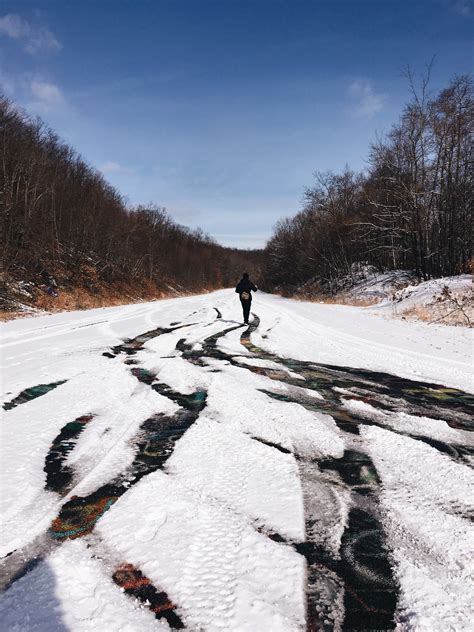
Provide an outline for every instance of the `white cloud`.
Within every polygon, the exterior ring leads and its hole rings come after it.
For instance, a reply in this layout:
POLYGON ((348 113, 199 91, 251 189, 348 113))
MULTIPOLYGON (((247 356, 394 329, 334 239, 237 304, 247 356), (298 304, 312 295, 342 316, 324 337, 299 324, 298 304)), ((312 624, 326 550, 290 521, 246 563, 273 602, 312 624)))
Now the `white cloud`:
POLYGON ((469 1, 471 0, 459 0, 459 1, 455 3, 454 8, 455 11, 459 14, 467 17, 471 15, 472 13, 472 2, 469 1))
POLYGON ((0 92, 11 97, 15 94, 15 80, 0 68, 0 92))
POLYGON ((59 87, 53 83, 44 81, 32 80, 30 86, 30 91, 35 101, 32 105, 38 109, 47 112, 57 109, 65 105, 65 99, 59 87))
POLYGON ((384 102, 386 97, 381 94, 377 94, 374 92, 370 81, 366 79, 360 79, 353 82, 349 87, 349 94, 353 101, 353 106, 352 113, 355 118, 371 118, 378 112, 383 109, 384 102))
POLYGON ((132 169, 124 166, 117 162, 113 161, 106 161, 98 167, 100 171, 105 174, 118 173, 133 173, 132 169))
POLYGON ((20 16, 16 14, 7 14, 0 18, 0 34, 20 42, 25 50, 32 55, 42 52, 57 52, 63 47, 54 34, 45 27, 38 27, 31 24, 20 16))
POLYGON ((73 112, 70 104, 67 100, 59 86, 46 78, 28 73, 18 73, 14 75, 7 73, 0 67, 0 92, 9 98, 13 98, 18 106, 25 108, 30 114, 42 116, 52 113, 56 114, 69 115, 73 112))

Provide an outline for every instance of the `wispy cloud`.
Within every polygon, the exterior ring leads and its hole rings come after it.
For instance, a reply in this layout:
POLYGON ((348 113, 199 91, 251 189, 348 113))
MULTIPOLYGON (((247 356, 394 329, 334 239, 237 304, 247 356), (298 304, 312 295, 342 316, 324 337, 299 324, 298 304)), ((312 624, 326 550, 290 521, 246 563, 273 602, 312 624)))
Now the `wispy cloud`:
POLYGON ((66 97, 60 87, 49 79, 37 74, 33 74, 28 72, 13 74, 5 72, 0 65, 0 92, 9 97, 14 99, 19 106, 24 107, 31 115, 46 115, 52 113, 65 115, 72 113, 72 108, 66 97))
POLYGON ((128 174, 133 173, 133 169, 120 164, 120 163, 113 161, 106 161, 97 167, 103 174, 124 173, 128 174))
POLYGON ((459 0, 454 3, 453 7, 456 12, 461 15, 467 17, 472 15, 474 11, 473 10, 473 4, 471 0, 459 0))
POLYGON ((372 87, 370 80, 366 79, 360 79, 352 82, 348 91, 352 101, 352 115, 356 118, 371 118, 378 112, 383 109, 385 99, 385 95, 375 93, 372 87))
POLYGON ((13 98, 15 91, 15 80, 10 76, 0 67, 0 92, 13 98))
POLYGON ((47 112, 61 108, 65 105, 65 98, 59 87, 54 83, 43 81, 33 80, 30 84, 30 92, 35 102, 31 104, 36 109, 47 112))
POLYGON ((63 48, 61 44, 51 31, 45 27, 32 25, 32 24, 17 14, 7 14, 0 18, 0 34, 14 40, 17 40, 22 46, 26 52, 33 55, 46 52, 56 52, 63 48))

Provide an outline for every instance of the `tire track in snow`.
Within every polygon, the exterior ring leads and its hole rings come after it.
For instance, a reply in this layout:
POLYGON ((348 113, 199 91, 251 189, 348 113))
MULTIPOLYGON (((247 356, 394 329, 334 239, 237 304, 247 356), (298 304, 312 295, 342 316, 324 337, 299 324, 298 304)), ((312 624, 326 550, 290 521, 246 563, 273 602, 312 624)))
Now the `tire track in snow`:
MULTIPOLYGON (((132 367, 131 372, 138 380, 151 386, 158 392, 178 404, 182 408, 171 418, 159 413, 142 424, 134 442, 139 450, 130 468, 111 482, 85 497, 72 496, 60 509, 59 514, 47 532, 37 537, 26 546, 12 552, 0 561, 0 589, 6 590, 44 560, 52 550, 66 540, 86 536, 92 532, 96 524, 120 496, 125 493, 144 476, 163 466, 172 453, 175 444, 198 417, 206 404, 206 392, 199 390, 189 395, 183 395, 164 384, 154 383, 155 376, 141 367, 132 367)), ((74 473, 64 463, 64 459, 73 447, 68 442, 68 435, 78 435, 84 427, 72 428, 71 424, 82 426, 86 419, 79 419, 65 425, 54 441, 46 458, 45 469, 48 475, 47 485, 59 487, 58 492, 65 493, 74 473)), ((196 324, 186 324, 173 327, 162 328, 158 327, 112 348, 112 353, 104 352, 104 356, 114 358, 123 353, 129 358, 125 363, 132 364, 130 357, 142 349, 146 342, 160 335, 196 324)), ((174 620, 177 628, 182 627, 174 620)))
POLYGON ((146 576, 137 568, 131 564, 123 563, 117 567, 112 577, 113 581, 128 595, 142 603, 154 613, 157 620, 165 619, 172 629, 182 629, 185 627, 181 619, 176 612, 177 606, 172 602, 164 591, 158 591, 147 576, 146 576))
MULTIPOLYGON (((63 431, 67 433, 68 425, 75 422, 68 422, 61 430, 59 434, 53 442, 48 453, 44 470, 48 473, 50 469, 59 466, 58 476, 60 477, 62 472, 66 473, 66 467, 64 463, 64 459, 58 458, 58 451, 63 452, 66 448, 67 443, 57 445, 63 431), (48 464, 48 455, 52 460, 48 464)), ((174 328, 155 328, 154 330, 148 331, 124 342, 125 348, 128 351, 127 356, 135 354, 148 340, 173 330, 193 325, 186 325, 174 328)), ((41 385, 27 389, 21 393, 14 401, 19 400, 14 406, 21 404, 41 396, 67 381, 67 380, 57 382, 46 385, 41 385)), ((37 544, 43 542, 44 536, 37 536, 33 542, 22 547, 22 550, 31 550, 36 551, 44 548, 43 544, 37 544)), ((78 485, 93 472, 105 457, 103 457, 99 462, 94 464, 91 470, 90 470, 78 480, 74 471, 69 470, 68 479, 70 474, 75 480, 74 487, 78 485)), ((3 579, 0 583, 8 581, 8 571, 2 573, 1 567, 0 570, 0 575, 3 579)), ((18 551, 11 551, 4 557, 7 558, 13 553, 14 557, 18 557, 18 551)), ((117 356, 105 351, 103 355, 114 359, 117 356)), ((24 559, 29 559, 33 556, 25 554, 24 559)), ((121 354, 121 345, 119 345, 118 354, 121 354)), ((58 510, 61 506, 63 502, 58 502, 58 510)), ((117 320, 127 320, 129 316, 124 319, 114 319, 117 320)), ((124 362, 132 362, 130 358, 124 362)), ((45 521, 39 520, 38 524, 45 521)), ((12 564, 11 558, 8 564, 12 564)), ((68 332, 71 327, 67 327, 68 332)), ((64 323, 60 326, 64 327, 64 323)))
POLYGON ((166 388, 161 390, 171 399, 179 403, 181 409, 171 417, 159 413, 143 422, 133 442, 137 450, 134 460, 128 469, 112 481, 85 497, 73 497, 62 507, 50 530, 52 537, 59 540, 80 537, 91 532, 99 519, 131 486, 136 484, 139 480, 157 469, 162 468, 174 449, 174 445, 195 421, 206 404, 206 391, 197 391, 190 395, 183 395, 166 388))
MULTIPOLYGON (((341 537, 340 558, 321 544, 321 539, 314 526, 321 522, 320 507, 314 501, 321 493, 321 485, 325 483, 321 478, 321 461, 298 458, 305 503, 306 543, 295 544, 295 549, 305 557, 308 565, 307 585, 307 630, 368 629, 391 629, 395 627, 394 620, 398 589, 393 573, 388 550, 385 544, 384 530, 378 516, 379 512, 377 496, 379 489, 378 477, 371 459, 364 453, 362 467, 354 462, 353 453, 346 450, 342 459, 331 459, 327 461, 338 474, 350 472, 349 476, 341 477, 344 485, 351 493, 351 507, 348 517, 348 522, 341 537), (360 493, 367 495, 361 504, 360 493), (364 481, 361 472, 369 479, 364 481)), ((330 414, 344 433, 349 433, 351 442, 354 435, 358 435, 358 420, 352 418, 348 419, 344 412, 334 416, 334 411, 313 398, 306 398, 305 407, 330 414)), ((242 367, 295 387, 296 392, 301 391, 301 381, 289 378, 287 374, 270 369, 245 365, 242 367)), ((296 364, 265 353, 258 358, 280 363, 304 375, 305 362, 296 364)), ((250 348, 251 327, 243 335, 241 342, 250 348)), ((279 400, 301 403, 297 395, 292 397, 276 395, 279 400)), ((327 530, 337 527, 338 519, 335 515, 335 524, 325 524, 327 530)), ((304 387, 311 388, 305 380, 304 387)), ((332 482, 338 486, 338 480, 332 482)))
MULTIPOLYGON (((85 497, 73 496, 62 505, 57 516, 47 533, 40 536, 20 550, 14 551, 0 562, 0 587, 10 586, 27 572, 34 561, 40 561, 60 542, 89 534, 103 515, 130 487, 138 482, 142 477, 163 466, 171 454, 176 442, 195 421, 206 404, 206 391, 199 390, 190 395, 183 395, 163 385, 155 385, 157 391, 179 404, 181 408, 176 414, 169 416, 159 413, 143 422, 133 442, 137 449, 137 453, 131 466, 114 480, 85 497)), ((67 451, 67 445, 61 445, 62 435, 68 434, 66 428, 71 424, 66 424, 52 445, 45 467, 55 468, 59 464, 57 484, 63 491, 63 484, 67 485, 67 479, 75 475, 63 468, 62 452, 67 451)))
MULTIPOLYGON (((362 465, 351 464, 350 452, 346 451, 342 460, 331 460, 331 469, 338 470, 346 485, 352 490, 353 504, 341 543, 342 562, 330 569, 344 579, 345 585, 344 599, 345 613, 342 629, 393 628, 397 588, 391 568, 391 556, 386 548, 384 530, 381 525, 378 498, 380 482, 374 465, 361 444, 362 453, 355 455, 355 461, 362 461, 362 465), (367 476, 372 479, 370 492, 364 489, 360 479, 367 476), (385 603, 374 605, 373 601, 379 602, 385 592, 385 603), (358 549, 362 554, 362 563, 356 559, 358 549), (388 590, 383 588, 384 583, 392 587, 388 590), (345 460, 349 468, 341 468, 345 460), (381 582, 380 569, 384 569, 381 582), (361 496, 361 489, 366 496, 361 496)), ((284 401, 294 401, 316 411, 329 413, 335 420, 341 430, 347 434, 351 443, 358 440, 358 426, 371 424, 370 420, 348 414, 346 410, 341 410, 341 399, 334 394, 334 386, 348 377, 349 387, 351 382, 362 384, 368 381, 377 404, 383 409, 384 405, 376 401, 383 390, 402 392, 401 402, 419 415, 434 410, 437 418, 457 419, 454 424, 468 430, 472 412, 472 397, 468 394, 434 385, 415 382, 379 373, 334 367, 300 362, 279 358, 252 345, 248 331, 241 342, 260 358, 280 363, 306 378, 304 387, 316 390, 325 397, 324 401, 312 398, 286 397, 279 394, 268 394, 284 401), (315 382, 312 369, 316 369, 319 374, 315 382)), ((314 626, 318 629, 334 629, 334 621, 324 620, 320 604, 321 592, 317 593, 315 602, 311 582, 311 567, 310 563, 308 599, 309 615, 308 627, 314 626)), ((468 451, 464 446, 450 446, 433 440, 429 437, 412 436, 416 440, 424 441, 436 449, 449 453, 457 459, 463 459, 468 451)), ((261 368, 249 367, 254 371, 294 387, 294 393, 301 392, 301 384, 282 375, 261 368)), ((305 550, 309 562, 312 557, 316 567, 325 556, 314 556, 314 547, 305 550)))
POLYGON ((121 344, 113 346, 109 352, 103 352, 104 357, 114 358, 120 354, 135 355, 139 350, 143 349, 145 343, 161 335, 171 333, 176 330, 196 325, 198 323, 192 323, 190 324, 179 325, 171 327, 157 327, 154 329, 138 335, 133 338, 124 340, 121 344))
MULTIPOLYGON (((438 418, 457 419, 452 423, 467 428, 472 399, 468 394, 434 385, 417 382, 382 373, 322 365, 280 358, 254 346, 250 340, 250 334, 258 327, 259 321, 255 314, 253 324, 242 334, 241 341, 257 358, 276 362, 305 377, 304 387, 324 393, 325 399, 301 398, 301 381, 290 378, 283 372, 240 364, 237 357, 225 353, 216 347, 217 339, 228 332, 212 336, 205 341, 203 353, 197 355, 182 339, 180 346, 183 356, 195 364, 203 364, 202 355, 227 362, 292 386, 300 395, 289 397, 267 391, 268 395, 284 401, 293 401, 313 410, 330 414, 352 444, 355 440, 362 451, 346 450, 343 459, 321 464, 325 470, 331 469, 351 492, 352 502, 347 525, 341 540, 341 560, 328 561, 328 555, 309 540, 299 551, 307 558, 309 566, 308 611, 308 629, 391 629, 395 626, 394 615, 397 603, 398 586, 394 577, 390 553, 381 521, 378 499, 380 483, 375 467, 358 438, 358 426, 374 423, 344 410, 341 398, 335 388, 370 387, 368 398, 383 410, 397 410, 405 408, 420 415, 428 411, 438 418), (336 611, 341 609, 341 581, 344 588, 344 612, 343 621, 336 611), (333 606, 327 604, 327 594, 332 594, 333 606), (393 390, 397 395, 394 408, 393 390), (326 608, 321 605, 326 600, 326 608)), ((470 452, 467 446, 454 447, 430 438, 398 431, 430 445, 440 451, 462 459, 470 452)), ((307 515, 307 531, 311 532, 314 516, 307 515)), ((301 474, 305 479, 305 471, 302 467, 301 474)), ((281 446, 269 446, 282 450, 281 446)))
POLYGON ((90 413, 89 415, 84 415, 65 425, 54 440, 46 457, 44 469, 47 475, 46 480, 46 489, 57 493, 63 496, 67 494, 74 485, 74 477, 75 473, 74 469, 69 466, 65 462, 69 453, 73 450, 78 439, 87 424, 96 416, 90 413))
POLYGON ((47 384, 40 384, 23 390, 14 398, 8 402, 5 402, 2 406, 4 410, 9 411, 17 406, 25 403, 44 395, 52 390, 65 383, 68 380, 61 380, 47 384))
POLYGON ((238 578, 237 567, 238 559, 241 553, 241 542, 245 521, 244 517, 230 511, 216 513, 209 508, 214 504, 220 504, 213 499, 224 498, 230 494, 237 505, 242 506, 247 492, 248 482, 248 472, 243 475, 235 460, 227 456, 232 454, 234 446, 230 443, 226 444, 221 441, 216 444, 216 463, 210 475, 209 485, 200 494, 198 513, 198 528, 194 539, 190 546, 181 582, 180 589, 186 596, 187 607, 189 611, 187 619, 196 626, 206 625, 206 629, 216 629, 229 630, 234 615, 235 593, 238 578), (205 622, 200 608, 204 602, 208 605, 205 611, 205 622), (192 616, 195 611, 197 617, 192 616))
POLYGON ((34 560, 41 560, 56 546, 66 540, 85 536, 92 532, 96 524, 117 500, 142 478, 157 469, 162 468, 172 453, 175 444, 198 417, 207 402, 204 390, 185 396, 167 389, 167 393, 169 397, 185 406, 172 416, 158 414, 146 420, 141 426, 133 442, 138 452, 129 468, 113 480, 85 497, 73 496, 62 505, 58 515, 50 527, 47 533, 40 536, 27 546, 11 553, 0 562, 0 587, 10 586, 27 572, 34 560))
MULTIPOLYGON (((267 391, 267 395, 285 401, 294 401, 313 410, 330 414, 347 437, 348 444, 358 446, 359 452, 346 450, 343 458, 300 463, 300 472, 306 492, 308 542, 293 545, 308 560, 308 629, 366 629, 372 627, 391 629, 396 602, 396 587, 378 515, 378 494, 381 486, 376 471, 358 436, 358 426, 371 422, 341 409, 341 396, 333 389, 364 389, 370 393, 361 394, 383 410, 394 410, 394 402, 390 400, 391 390, 396 389, 399 406, 408 405, 412 414, 421 410, 450 416, 452 400, 456 400, 456 416, 465 429, 464 416, 470 408, 460 391, 405 380, 384 374, 295 361, 278 357, 252 345, 250 335, 260 323, 255 316, 253 324, 242 334, 241 341, 256 358, 273 361, 294 372, 307 376, 305 382, 292 378, 287 372, 243 365, 236 355, 227 354, 216 346, 219 338, 243 326, 230 327, 205 339, 202 351, 193 351, 184 338, 176 345, 182 357, 199 366, 204 366, 206 357, 221 360, 283 383, 289 388, 289 397, 267 391), (341 543, 340 560, 310 538, 316 517, 308 510, 314 475, 320 483, 323 474, 328 488, 341 486, 351 493, 352 505, 341 543), (302 387, 323 393, 325 400, 302 397, 302 387), (383 592, 395 594, 395 600, 386 599, 386 605, 379 603, 383 592)), ((214 611, 212 624, 223 629, 232 616, 235 574, 232 569, 235 564, 241 533, 241 523, 236 515, 216 525, 205 510, 204 497, 199 516, 201 531, 196 536, 183 580, 183 586, 198 610, 199 603, 198 595, 219 605, 214 611), (191 580, 197 576, 204 560, 208 561, 215 584, 211 585, 209 578, 201 576, 197 584, 191 580), (216 549, 230 560, 224 574, 219 574, 219 559, 216 549)), ((70 534, 61 527, 64 538, 79 537, 91 531, 115 493, 107 496, 105 486, 101 490, 102 504, 86 504, 93 494, 77 504, 87 517, 86 530, 70 534)), ((119 354, 133 355, 152 337, 181 328, 157 328, 139 336, 113 348, 119 354)), ((133 369, 136 378, 177 402, 184 396, 161 384, 154 384, 154 377, 138 366, 133 369)), ((229 471, 229 479, 222 477, 213 483, 222 495, 236 476, 229 471)), ((154 444, 147 441, 141 451, 144 460, 157 457, 154 444)), ((125 484, 120 496, 137 480, 121 477, 110 486, 125 484)), ((147 430, 155 431, 154 419, 147 430)), ((62 515, 76 524, 74 516, 62 515)), ((269 447, 283 449, 275 444, 269 447)))

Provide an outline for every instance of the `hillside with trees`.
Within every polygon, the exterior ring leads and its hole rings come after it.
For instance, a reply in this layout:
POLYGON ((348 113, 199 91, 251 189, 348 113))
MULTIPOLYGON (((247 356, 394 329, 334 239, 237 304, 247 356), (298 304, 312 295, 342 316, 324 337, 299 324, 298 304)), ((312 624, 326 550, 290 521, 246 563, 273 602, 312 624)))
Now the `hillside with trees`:
POLYGON ((259 251, 246 251, 222 247, 199 229, 192 230, 176 223, 164 208, 156 206, 129 208, 119 193, 92 167, 40 120, 31 118, 2 96, 0 102, 0 133, 1 173, 0 191, 2 243, 1 262, 2 310, 14 309, 15 299, 34 305, 45 307, 79 308, 138 299, 205 291, 234 285, 243 268, 257 274, 261 255, 259 251), (53 279, 59 289, 57 298, 45 292, 49 279, 53 279))
POLYGON ((413 98, 404 109, 399 121, 385 137, 371 145, 367 173, 356 173, 347 168, 342 174, 316 173, 314 182, 305 192, 303 208, 296 216, 278 221, 265 252, 265 275, 269 285, 292 294, 301 284, 312 283, 323 292, 331 294, 337 291, 339 278, 350 276, 358 264, 368 264, 380 270, 412 270, 422 280, 467 272, 472 264, 474 223, 472 205, 474 189, 472 143, 474 112, 472 77, 457 77, 433 99, 428 96, 426 79, 418 92, 412 85, 413 98))
POLYGON ((156 205, 130 207, 99 171, 91 166, 39 119, 32 118, 1 96, 0 101, 0 147, 1 153, 0 192, 2 244, 1 259, 1 309, 8 312, 20 302, 47 308, 79 308, 211 290, 231 286, 245 267, 265 288, 291 294, 306 285, 321 293, 335 294, 342 278, 349 278, 364 264, 381 271, 410 270, 421 280, 458 274, 472 269, 473 247, 473 180, 471 139, 474 125, 473 79, 462 75, 433 98, 428 95, 426 79, 418 92, 412 85, 414 95, 389 133, 372 144, 365 173, 357 173, 346 167, 343 173, 319 172, 305 192, 302 211, 278 222, 264 252, 226 248, 198 229, 190 229, 176 223, 165 209, 156 205), (52 278, 56 287, 48 287, 52 278))

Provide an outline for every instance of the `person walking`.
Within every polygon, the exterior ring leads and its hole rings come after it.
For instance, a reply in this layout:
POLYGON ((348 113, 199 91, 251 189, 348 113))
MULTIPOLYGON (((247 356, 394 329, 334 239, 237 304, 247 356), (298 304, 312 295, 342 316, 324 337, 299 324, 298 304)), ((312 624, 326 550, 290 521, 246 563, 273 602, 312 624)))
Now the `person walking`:
POLYGON ((249 274, 245 272, 237 285, 235 290, 239 295, 243 311, 244 321, 245 325, 249 323, 249 317, 252 299, 251 291, 257 291, 258 288, 251 282, 249 278, 249 274))

